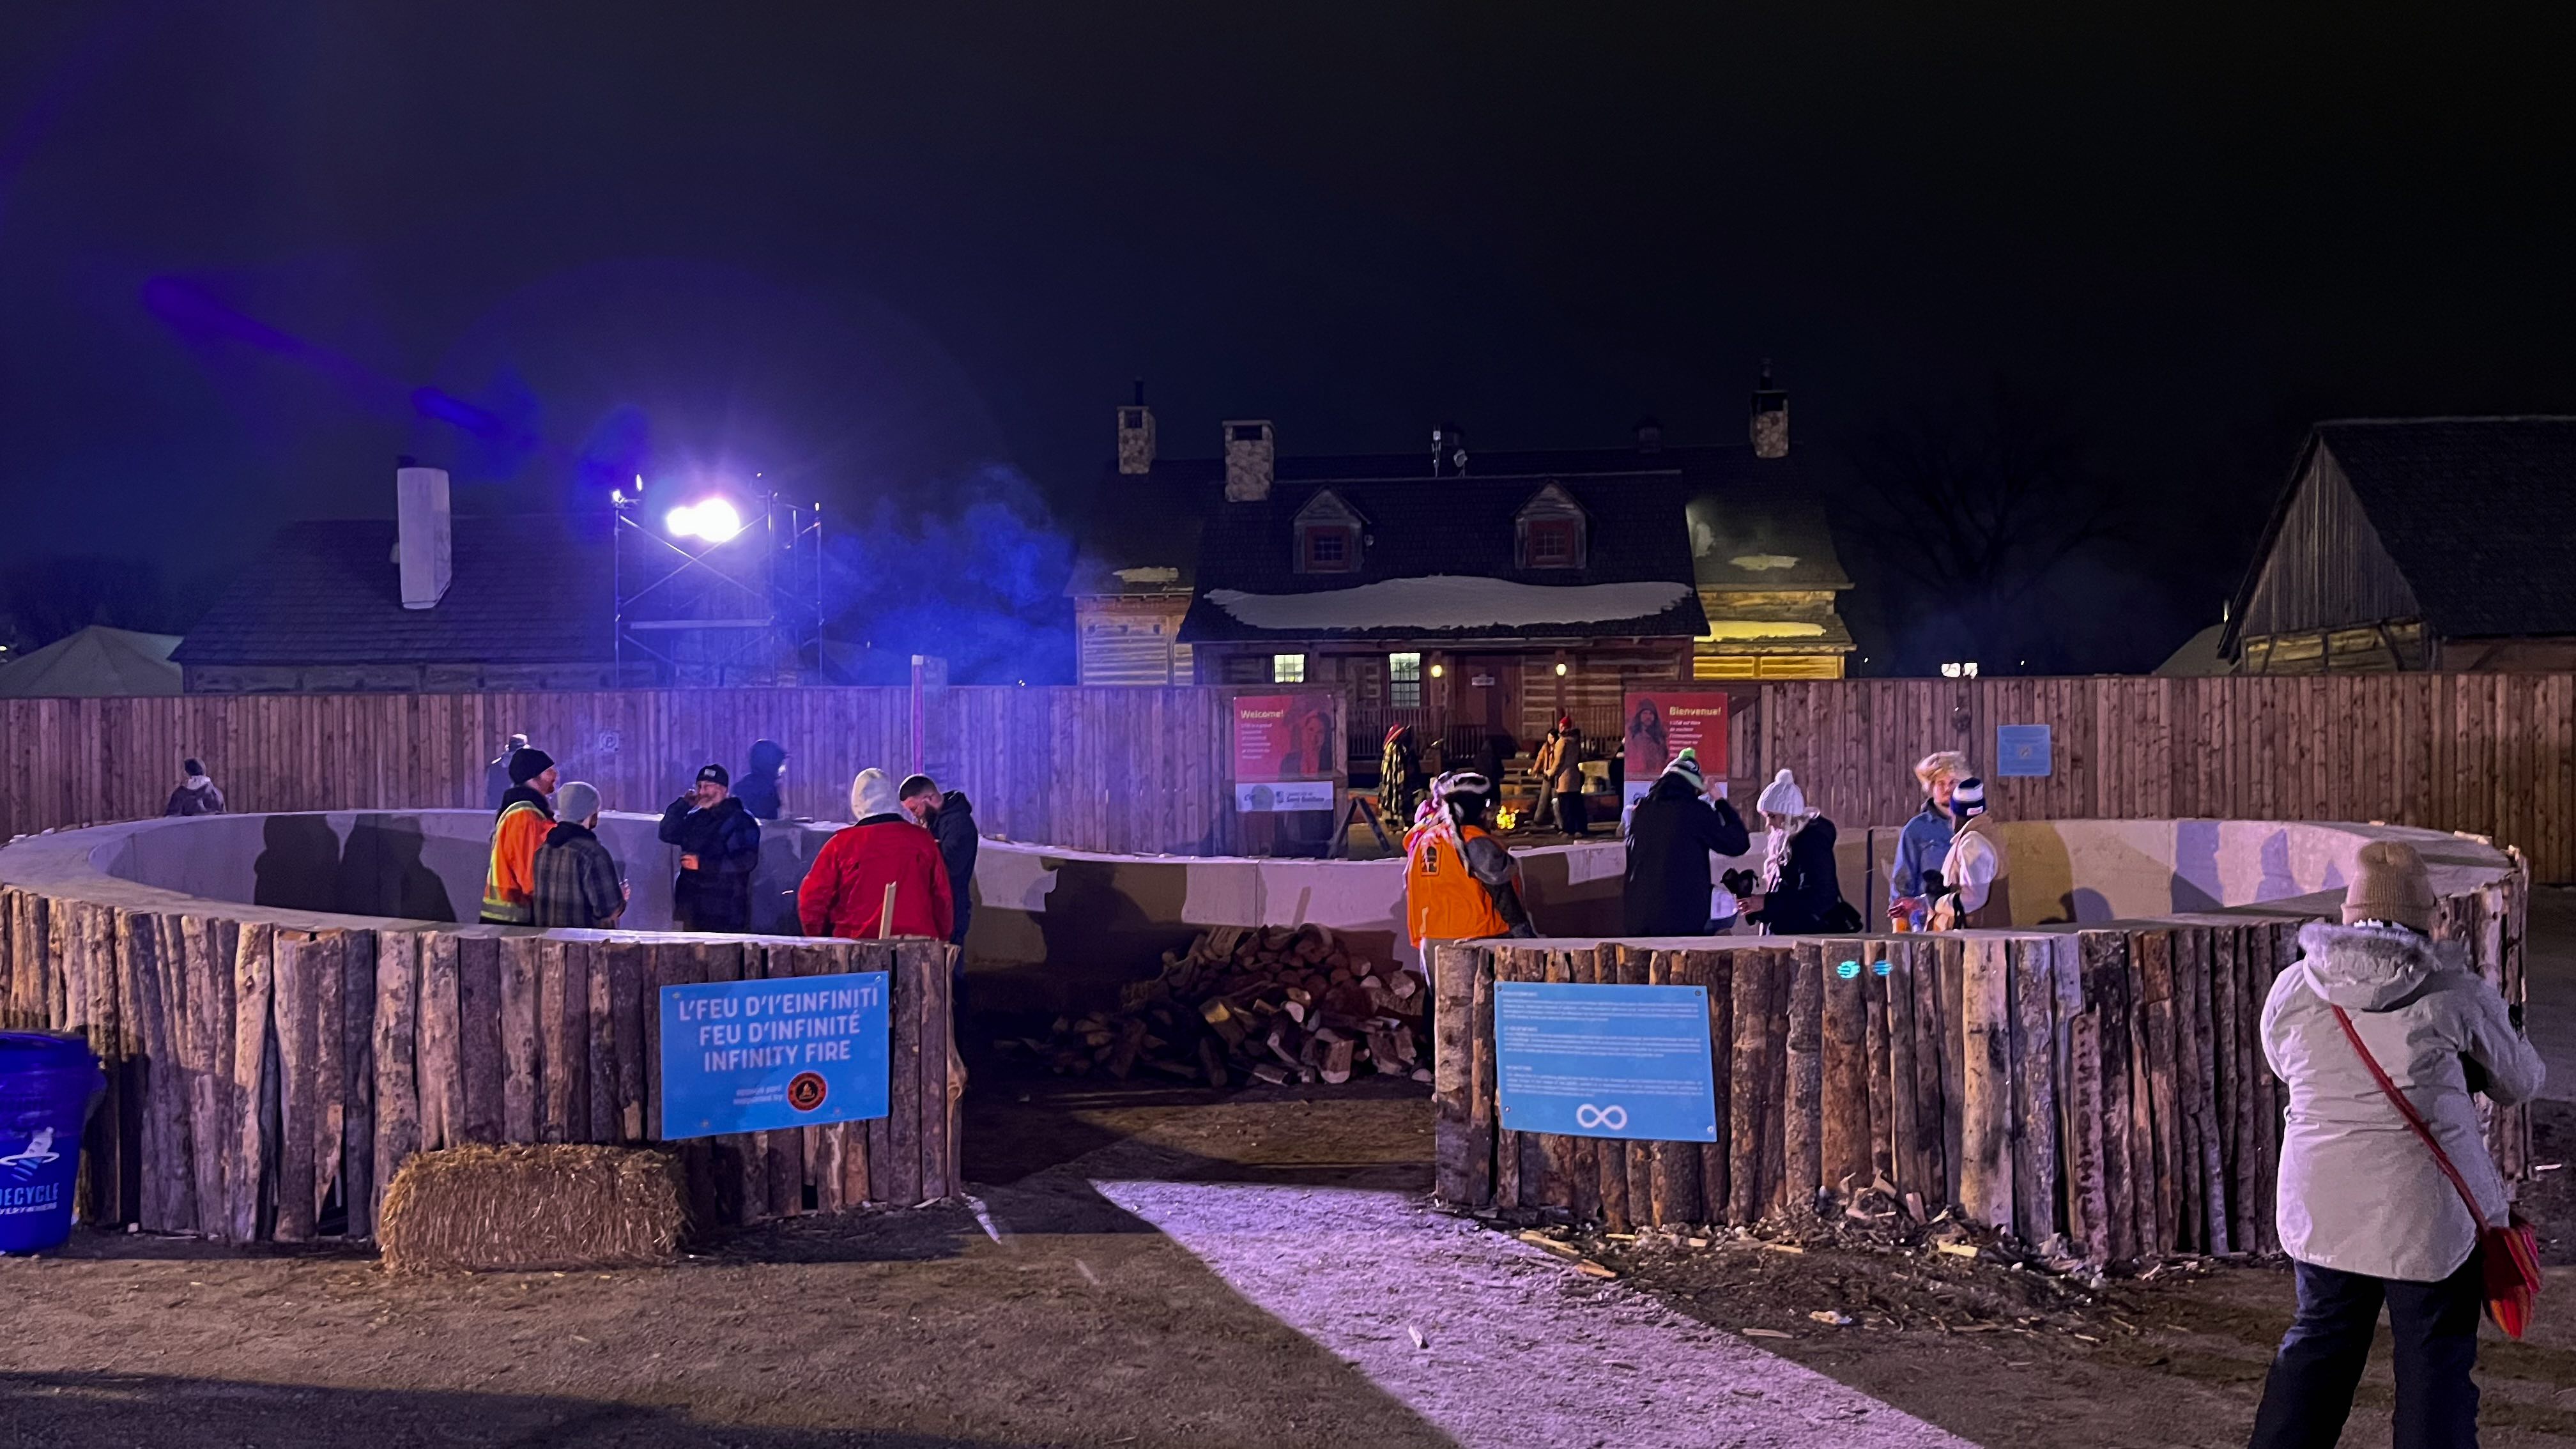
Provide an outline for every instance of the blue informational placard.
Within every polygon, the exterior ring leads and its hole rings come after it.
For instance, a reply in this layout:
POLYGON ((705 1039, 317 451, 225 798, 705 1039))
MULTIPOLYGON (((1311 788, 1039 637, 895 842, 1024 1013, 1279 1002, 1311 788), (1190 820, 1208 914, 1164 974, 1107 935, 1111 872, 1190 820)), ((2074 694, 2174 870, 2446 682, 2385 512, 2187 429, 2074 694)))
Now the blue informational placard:
POLYGON ((660 991, 661 1137, 666 1140, 879 1118, 889 1115, 890 973, 870 973, 665 986, 660 991))
POLYGON ((1715 1142, 1717 1133, 1707 994, 1705 987, 1511 982, 1496 982, 1495 1027, 1502 1126, 1510 1130, 1642 1140, 1715 1142))
POLYGON ((1996 774, 2000 777, 2046 777, 2052 774, 2051 726, 2044 724, 2028 725, 1998 725, 1997 760, 1996 774))

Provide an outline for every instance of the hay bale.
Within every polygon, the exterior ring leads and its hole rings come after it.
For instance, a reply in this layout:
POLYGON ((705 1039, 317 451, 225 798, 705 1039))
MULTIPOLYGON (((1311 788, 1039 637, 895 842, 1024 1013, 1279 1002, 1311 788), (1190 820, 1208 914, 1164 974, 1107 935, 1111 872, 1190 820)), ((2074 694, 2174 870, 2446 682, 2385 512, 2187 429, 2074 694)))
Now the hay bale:
POLYGON ((384 1198, 378 1233, 384 1267, 399 1272, 465 1270, 529 1271, 663 1264, 676 1259, 686 1220, 685 1180, 675 1157, 663 1152, 593 1145, 491 1146, 474 1145, 416 1154, 403 1166, 384 1198))

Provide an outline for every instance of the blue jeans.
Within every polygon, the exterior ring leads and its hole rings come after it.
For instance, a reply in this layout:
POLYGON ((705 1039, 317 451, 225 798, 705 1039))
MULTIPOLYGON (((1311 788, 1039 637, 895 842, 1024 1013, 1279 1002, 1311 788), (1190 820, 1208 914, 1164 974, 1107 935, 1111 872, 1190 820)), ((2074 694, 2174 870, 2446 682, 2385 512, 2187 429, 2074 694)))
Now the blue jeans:
POLYGON ((2297 1314, 2271 1367, 2250 1443, 2253 1449, 2333 1449, 2343 1429, 2372 1344, 2384 1301, 2390 1319, 2396 1388, 2392 1449, 2475 1449, 2478 1391, 2472 1379, 2484 1289, 2476 1252, 2449 1279, 2428 1283, 2377 1278, 2296 1262, 2297 1314))

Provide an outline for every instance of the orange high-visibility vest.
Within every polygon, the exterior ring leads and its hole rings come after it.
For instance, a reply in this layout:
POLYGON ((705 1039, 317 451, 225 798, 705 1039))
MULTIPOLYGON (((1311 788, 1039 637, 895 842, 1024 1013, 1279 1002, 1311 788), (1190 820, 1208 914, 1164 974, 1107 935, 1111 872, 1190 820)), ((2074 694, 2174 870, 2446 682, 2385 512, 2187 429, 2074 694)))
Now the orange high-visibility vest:
MULTIPOLYGON (((1408 929, 1417 944, 1433 940, 1459 940, 1508 936, 1511 928, 1495 904, 1490 888, 1473 876, 1459 852, 1448 840, 1430 834, 1426 825, 1409 837, 1405 897, 1408 929)), ((1480 826, 1464 826, 1458 831, 1460 843, 1489 836, 1480 826)))

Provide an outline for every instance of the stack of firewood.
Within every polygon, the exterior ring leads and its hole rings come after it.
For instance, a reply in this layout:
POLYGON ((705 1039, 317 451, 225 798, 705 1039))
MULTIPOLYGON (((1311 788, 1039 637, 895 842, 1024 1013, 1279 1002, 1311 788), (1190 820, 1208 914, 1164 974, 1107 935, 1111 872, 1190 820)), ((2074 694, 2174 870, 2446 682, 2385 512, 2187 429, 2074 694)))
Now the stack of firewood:
POLYGON ((1225 928, 1204 933, 1186 953, 1166 953, 1158 976, 1124 988, 1120 1010, 1057 1018, 1048 1036, 1012 1038, 995 1043, 1005 1053, 1030 1055, 1060 1074, 1083 1075, 1097 1070, 1122 1080, 1143 1069, 1219 1087, 1247 1078, 1269 1083, 1346 1083, 1360 1069, 1430 1081, 1425 1013, 1428 997, 1420 978, 1393 962, 1374 961, 1346 945, 1327 927, 1225 928))

